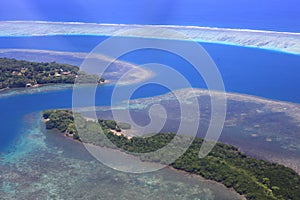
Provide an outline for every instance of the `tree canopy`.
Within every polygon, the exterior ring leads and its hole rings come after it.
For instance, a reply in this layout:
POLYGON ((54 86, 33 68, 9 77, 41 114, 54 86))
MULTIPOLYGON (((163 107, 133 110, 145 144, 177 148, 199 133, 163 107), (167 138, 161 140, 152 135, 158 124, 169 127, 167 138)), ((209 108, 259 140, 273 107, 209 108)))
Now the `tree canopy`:
MULTIPOLYGON (((218 142, 209 155, 203 158, 199 158, 198 154, 203 141, 201 138, 196 138, 185 153, 173 163, 171 165, 173 168, 191 173, 200 175, 207 179, 213 180, 221 183, 230 188, 234 188, 239 194, 243 195, 248 199, 254 200, 300 199, 300 176, 292 170, 282 165, 252 158, 241 152, 236 147, 218 142)), ((144 137, 134 137, 129 139, 123 135, 118 135, 110 131, 118 128, 118 123, 112 120, 106 120, 100 119, 96 122, 85 120, 82 116, 78 115, 81 121, 80 126, 75 128, 73 114, 71 111, 63 110, 54 110, 50 111, 44 111, 43 116, 47 119, 46 126, 49 129, 57 128, 61 132, 74 132, 74 138, 100 146, 113 147, 103 142, 103 136, 107 137, 114 145, 124 151, 136 153, 143 153, 156 151, 168 144, 175 137, 175 133, 163 133, 148 135, 144 137), (77 133, 76 128, 82 129, 80 130, 84 135, 81 139, 77 133)), ((159 162, 165 165, 165 157, 172 156, 173 152, 169 152, 163 155, 155 154, 148 156, 139 155, 143 161, 159 162)), ((179 142, 187 139, 187 136, 180 136, 177 142, 179 142)))
POLYGON ((53 84, 58 83, 73 84, 77 79, 79 83, 100 83, 105 81, 103 78, 96 75, 87 74, 87 73, 80 71, 78 67, 66 64, 61 64, 54 62, 47 63, 39 62, 32 62, 21 60, 12 59, 6 58, 0 58, 0 89, 7 88, 11 88, 30 87, 35 85, 44 84, 53 84))

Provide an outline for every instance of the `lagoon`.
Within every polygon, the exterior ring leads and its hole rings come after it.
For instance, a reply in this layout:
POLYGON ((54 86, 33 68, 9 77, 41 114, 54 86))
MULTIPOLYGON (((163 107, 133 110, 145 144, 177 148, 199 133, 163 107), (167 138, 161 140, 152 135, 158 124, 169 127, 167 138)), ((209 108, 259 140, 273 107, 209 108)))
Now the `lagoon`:
MULTIPOLYGON (((47 133, 40 120, 40 112, 45 109, 68 108, 72 107, 72 88, 63 86, 55 87, 50 86, 36 89, 6 91, 1 93, 0 104, 1 109, 0 120, 4 122, 0 128, 1 154, 1 170, 6 180, 3 180, 4 194, 7 198, 12 198, 16 195, 36 195, 36 197, 64 197, 66 190, 60 189, 65 185, 75 198, 86 194, 87 190, 91 196, 99 194, 99 187, 86 184, 91 180, 95 181, 92 177, 98 177, 97 182, 101 187, 100 193, 107 195, 106 198, 113 197, 112 190, 109 186, 117 184, 124 189, 123 195, 134 195, 138 197, 151 199, 151 194, 155 189, 157 195, 162 195, 171 190, 168 186, 171 177, 178 177, 178 184, 172 185, 173 189, 184 191, 178 199, 191 198, 196 199, 200 196, 206 199, 240 199, 240 197, 225 188, 206 183, 195 187, 195 182, 185 178, 183 174, 166 170, 155 175, 135 176, 120 175, 110 171, 91 158, 86 161, 87 155, 83 148, 62 137, 47 133), (143 188, 142 193, 138 194, 124 186, 124 183, 132 182, 131 188, 143 188), (23 180, 34 183, 34 187, 40 189, 34 194, 30 193, 31 189, 23 180), (59 173, 54 169, 64 169, 69 173, 59 173), (57 180, 64 179, 63 186, 57 184, 57 180), (182 188, 190 188, 191 181, 193 185, 192 190, 182 190, 182 188), (27 189, 18 192, 20 185, 27 189), (12 176, 6 178, 5 174, 12 172, 12 176), (163 180, 168 182, 162 188, 163 180), (80 183, 74 187, 74 182, 80 183), (88 191, 87 185, 93 192, 88 191), (33 175, 27 175, 34 171, 33 175), (105 186, 101 184, 104 180, 105 186)), ((296 92, 299 85, 300 60, 299 56, 271 51, 225 45, 201 43, 215 61, 223 77, 227 92, 233 92, 249 94, 277 100, 281 100, 300 103, 300 94, 296 92)), ((20 59, 49 62, 54 61, 79 65, 85 56, 78 56, 68 52, 88 52, 99 42, 103 41, 107 37, 69 36, 47 36, 47 37, 1 38, 1 56, 6 57, 14 57, 20 59), (17 50, 21 48, 32 48, 29 50, 17 50)), ((122 60, 138 65, 152 62, 156 62, 168 65, 182 73, 190 82, 193 87, 200 88, 207 88, 201 77, 196 75, 188 62, 169 53, 148 49, 127 54, 121 57, 122 60)), ((155 85, 149 85, 139 89, 132 97, 132 99, 161 95, 169 92, 166 88, 155 85)), ((109 106, 114 85, 99 86, 96 95, 96 106, 109 106)), ((158 68, 153 78, 163 77, 158 68)), ((238 137, 240 129, 234 133, 234 137, 238 137)), ((129 89, 131 85, 123 86, 124 90, 129 89)), ((124 99, 117 99, 121 102, 124 99)), ((284 144, 289 148, 289 144, 284 144)))

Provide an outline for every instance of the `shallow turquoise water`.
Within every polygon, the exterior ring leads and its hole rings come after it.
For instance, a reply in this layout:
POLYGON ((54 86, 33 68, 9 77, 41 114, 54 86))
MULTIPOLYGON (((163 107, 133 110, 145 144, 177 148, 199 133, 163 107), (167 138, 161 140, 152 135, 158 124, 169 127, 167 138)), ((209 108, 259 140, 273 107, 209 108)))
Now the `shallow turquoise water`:
MULTIPOLYGON (((206 182, 202 182, 197 178, 188 178, 182 174, 171 171, 167 169, 156 173, 136 176, 114 172, 95 161, 78 144, 54 134, 46 134, 40 123, 40 112, 45 109, 68 108, 72 107, 72 89, 60 86, 58 91, 52 87, 38 88, 35 93, 31 90, 18 90, 1 93, 0 104, 1 111, 0 116, 1 123, 0 130, 1 173, 2 197, 13 198, 25 198, 33 196, 39 198, 85 198, 89 199, 98 196, 103 196, 103 199, 119 198, 127 199, 133 195, 138 199, 154 199, 158 196, 167 199, 198 199, 233 199, 236 195, 224 188, 206 182)), ((293 55, 247 48, 209 44, 204 44, 204 46, 214 59, 223 77, 227 91, 251 94, 269 98, 296 102, 300 103, 300 94, 296 92, 300 83, 299 72, 300 57, 293 55)), ((35 48, 71 51, 89 51, 93 46, 105 38, 83 37, 36 37, 32 38, 1 38, 1 47, 28 48, 35 48), (57 46, 60 40, 68 45, 57 46)), ((171 66, 186 76, 194 87, 205 87, 203 80, 196 75, 185 60, 176 58, 172 54, 151 50, 133 52, 122 57, 123 60, 139 64, 155 62, 171 66)), ((166 88, 150 85, 139 90, 132 98, 149 97, 169 92, 166 88)), ((110 99, 113 89, 113 85, 98 88, 96 106, 110 105, 110 99)), ((62 61, 70 61, 80 64, 81 60, 74 60, 63 57, 62 61)), ((158 69, 156 78, 165 78, 158 69)), ((123 90, 130 89, 127 85, 123 90)))
MULTIPOLYGON (((83 148, 78 145, 55 134, 45 134, 43 127, 40 123, 40 111, 45 109, 71 107, 71 90, 66 89, 59 91, 48 92, 37 94, 26 94, 8 97, 0 99, 0 153, 0 199, 91 199, 97 197, 101 199, 154 199, 158 197, 165 199, 234 199, 234 195, 230 192, 212 184, 199 182, 198 178, 191 178, 169 170, 165 170, 152 174, 136 176, 113 172, 90 158, 83 148)), ((0 2, 0 20, 21 20, 74 21, 105 23, 164 24, 210 26, 236 28, 244 28, 299 32, 300 28, 299 14, 299 0, 288 0, 283 3, 277 0, 242 2, 238 0, 222 1, 216 0, 194 1, 142 1, 138 0, 130 1, 93 1, 93 3, 74 0, 58 1, 25 0, 21 3, 15 0, 0 2)), ((295 56, 259 50, 205 44, 206 48, 220 68, 227 90, 231 92, 247 93, 264 97, 300 103, 300 95, 297 91, 300 84, 300 60, 299 56, 295 56)), ((104 38, 96 37, 58 37, 8 38, 0 38, 0 48, 24 48, 69 51, 81 51, 88 52, 104 38)), ((157 61, 172 65, 178 69, 185 64, 182 60, 174 59, 169 55, 161 56, 155 52, 149 55, 141 54, 131 55, 123 59, 140 64, 146 61, 157 61)), ((191 72, 187 72, 195 87, 204 87, 203 82, 199 81, 191 72)), ((102 89, 102 94, 109 95, 111 90, 107 87, 102 89)), ((154 95, 154 93, 146 94, 142 92, 135 97, 144 97, 154 95)), ((167 92, 161 88, 156 88, 157 94, 167 92)), ((109 105, 109 100, 105 99, 98 104, 109 105)), ((75 64, 81 64, 77 59, 75 64)))
POLYGON ((23 132, 13 153, 1 155, 0 170, 0 193, 1 199, 133 199, 159 199, 205 199, 209 200, 214 199, 242 199, 238 195, 219 184, 207 181, 195 176, 177 172, 169 169, 164 169, 153 173, 143 174, 128 174, 115 171, 106 167, 91 157, 82 145, 74 141, 54 132, 46 132, 44 125, 41 121, 41 115, 38 111, 24 116, 22 128, 23 132))

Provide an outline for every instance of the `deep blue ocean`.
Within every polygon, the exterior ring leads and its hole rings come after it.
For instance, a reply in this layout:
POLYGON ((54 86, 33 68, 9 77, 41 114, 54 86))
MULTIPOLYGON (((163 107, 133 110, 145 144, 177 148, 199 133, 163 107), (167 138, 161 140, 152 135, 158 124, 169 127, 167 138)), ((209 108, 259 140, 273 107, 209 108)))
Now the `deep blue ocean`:
POLYGON ((128 1, 118 0, 90 0, 86 1, 82 0, 53 0, 49 1, 33 0, 10 0, 10 1, 0 1, 0 20, 32 20, 55 21, 78 21, 82 22, 139 24, 162 24, 185 25, 191 25, 217 27, 240 28, 298 32, 300 31, 300 2, 297 0, 242 0, 180 0, 132 0, 128 1))
MULTIPOLYGON (((18 93, 18 90, 9 91, 10 95, 1 95, 7 92, 0 92, 0 172, 1 181, 0 191, 10 197, 26 199, 30 198, 47 199, 44 195, 51 199, 58 199, 73 198, 74 193, 83 198, 85 193, 96 193, 98 198, 104 194, 114 193, 116 198, 126 198, 126 192, 138 199, 142 199, 143 194, 148 192, 163 199, 164 193, 175 194, 174 199, 178 198, 177 192, 179 187, 173 184, 188 183, 181 187, 194 189, 196 185, 183 178, 191 178, 184 174, 177 179, 173 179, 178 173, 173 171, 163 177, 168 181, 162 182, 161 176, 158 180, 162 185, 157 188, 162 188, 169 185, 172 189, 167 188, 160 193, 153 193, 153 188, 157 185, 151 175, 145 179, 146 185, 142 184, 143 177, 125 179, 124 183, 116 176, 105 168, 92 165, 90 161, 84 162, 90 155, 79 145, 71 140, 65 140, 58 134, 47 134, 41 119, 41 112, 47 109, 72 108, 72 89, 47 90, 44 88, 39 92, 18 93), (134 190, 139 194, 133 193, 129 190, 134 190), (6 160, 10 160, 7 165, 6 160)), ((268 30, 286 32, 300 32, 300 0, 153 0, 11 0, 7 1, 3 0, 0 3, 0 22, 6 20, 52 21, 65 22, 107 23, 116 24, 157 24, 187 26, 186 25, 245 29, 268 30)), ((300 103, 300 55, 295 55, 258 49, 207 43, 201 43, 218 67, 224 82, 226 91, 257 96, 277 100, 300 103)), ((0 37, 0 49, 33 49, 72 52, 89 52, 108 37, 79 36, 13 37, 0 37)), ((145 49, 124 55, 119 59, 139 65, 150 63, 160 63, 171 67, 179 72, 196 88, 206 88, 205 83, 186 60, 167 52, 151 49, 145 49)), ((150 84, 138 89, 131 98, 149 97, 164 94, 170 90, 158 85, 150 84)), ((114 85, 99 86, 95 97, 97 106, 111 106, 111 98, 114 85)), ((235 195, 224 189, 208 191, 211 195, 210 200, 215 195, 215 199, 234 199, 235 195)), ((154 78, 169 78, 160 69, 156 69, 154 78)), ((242 133, 236 132, 237 139, 243 140, 242 133)), ((206 188, 209 183, 204 182, 202 188, 206 188)), ((179 190, 183 194, 190 194, 190 192, 179 190)), ((122 86, 126 90, 130 90, 130 86, 122 86)), ((281 150, 274 145, 276 149, 273 154, 281 150)), ((119 98, 120 102, 125 99, 119 98)))
MULTIPOLYGON (((247 94, 278 100, 300 103, 300 95, 299 91, 300 81, 300 56, 273 51, 263 50, 255 48, 247 48, 235 46, 204 43, 200 43, 209 54, 216 64, 222 76, 225 86, 226 92, 231 92, 247 94)), ((29 49, 38 49, 73 52, 89 52, 100 43, 108 37, 86 36, 44 36, 42 37, 26 37, 0 38, 0 48, 29 49)), ((205 88, 206 86, 202 79, 197 75, 190 64, 184 60, 172 54, 156 50, 142 50, 136 51, 121 57, 120 59, 126 61, 139 65, 150 63, 158 63, 167 65, 177 70, 187 78, 193 87, 205 88)), ((151 96, 152 92, 145 94, 151 96)), ((159 75, 159 71, 156 73, 159 75)))
MULTIPOLYGON (((300 81, 300 56, 272 51, 263 50, 252 48, 246 48, 234 46, 204 43, 202 45, 214 60, 223 78, 225 86, 227 92, 233 92, 247 94, 278 100, 300 103, 300 95, 299 91, 300 81)), ((0 119, 5 125, 0 126, 0 147, 3 149, 10 146, 20 134, 24 128, 24 115, 34 112, 39 112, 46 109, 65 108, 70 108, 72 105, 72 91, 68 88, 67 90, 55 91, 33 94, 23 94, 23 95, 0 98, 0 106, 1 110, 0 119)), ((64 51, 89 52, 100 42, 107 38, 106 37, 78 36, 51 36, 47 37, 4 38, 0 38, 0 48, 13 48, 42 49, 64 51)), ((187 78, 193 87, 206 88, 206 86, 202 79, 197 75, 190 64, 186 61, 172 54, 152 49, 136 51, 123 56, 121 59, 127 61, 140 65, 153 62, 167 65, 177 70, 187 78)), ((163 87, 155 85, 148 85, 135 93, 131 98, 148 97, 166 93, 168 90, 163 87)), ((97 105, 110 105, 110 96, 114 86, 106 86, 99 88, 97 95, 97 105)), ((165 76, 156 70, 157 76, 165 76)))
MULTIPOLYGON (((119 1, 115 0, 107 1, 92 0, 88 1, 70 0, 61 1, 55 0, 50 1, 30 0, 0 1, 0 20, 29 20, 94 22, 98 23, 153 24, 192 25, 202 26, 281 31, 300 32, 300 2, 296 0, 289 0, 282 2, 281 0, 251 1, 229 0, 225 1, 215 0, 206 0, 200 1, 196 0, 184 1, 180 0, 144 1, 137 0, 127 1, 119 1)), ((216 63, 224 80, 226 91, 254 95, 271 99, 300 103, 300 95, 299 91, 300 81, 300 56, 258 49, 205 43, 203 46, 216 63)), ((1 110, 0 117, 1 122, 0 131, 0 149, 7 147, 22 133, 24 116, 29 113, 41 111, 45 109, 71 107, 72 103, 71 96, 72 90, 63 90, 37 94, 27 94, 0 99, 0 106, 1 110)), ((77 36, 49 36, 47 37, 12 37, 0 38, 0 49, 12 48, 21 49, 38 49, 73 52, 89 52, 107 37, 77 36)), ((194 87, 205 87, 204 81, 193 73, 187 62, 170 54, 153 50, 146 50, 126 55, 121 59, 137 64, 143 64, 151 62, 155 62, 171 66, 185 75, 194 87)), ((167 89, 153 85, 139 91, 133 98, 151 96, 166 93, 167 89)), ((99 93, 100 97, 109 96, 112 90, 110 86, 104 86, 99 93)), ((96 103, 98 105, 109 105, 109 98, 96 103)))

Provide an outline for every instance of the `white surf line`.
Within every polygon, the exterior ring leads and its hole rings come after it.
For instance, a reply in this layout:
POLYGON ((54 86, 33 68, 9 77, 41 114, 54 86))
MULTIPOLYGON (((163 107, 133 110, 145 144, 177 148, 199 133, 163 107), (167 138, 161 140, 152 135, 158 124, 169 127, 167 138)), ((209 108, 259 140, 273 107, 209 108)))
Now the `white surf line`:
POLYGON ((258 48, 279 51, 287 53, 296 54, 300 55, 300 33, 270 31, 258 30, 240 29, 218 28, 194 26, 159 25, 148 25, 126 24, 101 24, 93 23, 71 22, 57 22, 35 21, 0 21, 0 37, 21 37, 63 35, 79 35, 102 36, 112 36, 117 35, 129 37, 155 38, 160 39, 171 39, 178 40, 183 38, 178 38, 178 34, 171 35, 168 31, 163 31, 163 29, 171 29, 187 36, 187 40, 201 42, 215 43, 258 48), (129 34, 125 32, 133 29, 137 29, 129 34), (162 28, 159 32, 156 28, 162 28))

